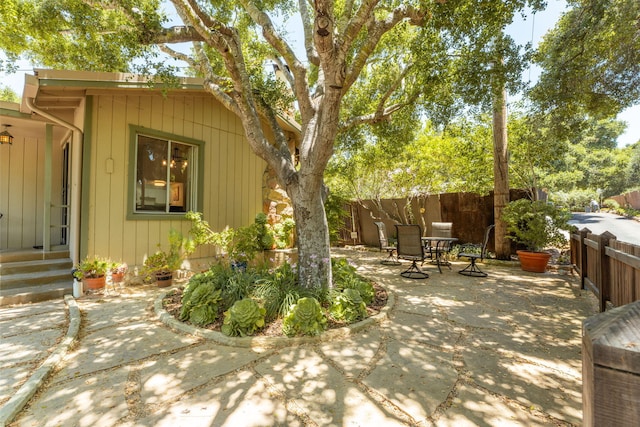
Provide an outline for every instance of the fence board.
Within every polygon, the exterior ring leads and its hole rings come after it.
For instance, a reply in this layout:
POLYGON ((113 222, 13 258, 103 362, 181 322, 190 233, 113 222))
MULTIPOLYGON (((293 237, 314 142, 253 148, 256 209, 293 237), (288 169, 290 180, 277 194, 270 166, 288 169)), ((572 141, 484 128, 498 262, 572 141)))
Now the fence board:
POLYGON ((571 259, 575 269, 580 272, 583 288, 591 290, 599 299, 601 311, 605 310, 606 302, 610 302, 614 306, 621 306, 640 300, 640 246, 625 242, 619 241, 610 233, 606 232, 601 235, 591 234, 586 228, 577 233, 573 232, 570 236, 571 259))

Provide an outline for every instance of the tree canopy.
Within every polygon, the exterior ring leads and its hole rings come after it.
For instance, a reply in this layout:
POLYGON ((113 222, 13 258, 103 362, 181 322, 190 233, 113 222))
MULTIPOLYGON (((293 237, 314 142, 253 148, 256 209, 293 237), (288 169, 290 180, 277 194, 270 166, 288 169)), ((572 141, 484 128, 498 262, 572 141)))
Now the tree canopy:
POLYGON ((543 70, 539 80, 532 92, 532 97, 541 112, 554 118, 555 127, 560 130, 577 131, 586 115, 598 118, 614 117, 625 108, 640 103, 640 3, 636 0, 573 0, 568 2, 571 8, 562 16, 553 30, 546 34, 534 57, 543 70))
MULTIPOLYGON (((476 104, 488 103, 493 98, 487 82, 500 80, 509 88, 519 80, 520 52, 511 39, 503 35, 502 31, 525 6, 540 8, 541 0, 445 0, 394 1, 382 0, 292 2, 285 0, 241 0, 234 2, 195 0, 171 0, 181 23, 170 22, 163 4, 156 0, 10 0, 2 3, 0 14, 5 23, 0 32, 0 47, 11 57, 26 55, 37 63, 59 68, 122 71, 138 68, 168 75, 176 75, 157 55, 161 52, 185 63, 193 74, 205 78, 204 89, 241 117, 247 139, 254 152, 269 164, 292 200, 298 238, 300 284, 317 288, 331 283, 331 263, 317 263, 317 259, 329 259, 329 239, 323 203, 325 189, 322 175, 333 153, 338 135, 358 135, 358 126, 385 122, 405 127, 401 121, 388 122, 393 113, 409 118, 425 113, 444 122, 453 115, 467 98, 476 104), (293 96, 301 129, 298 164, 291 157, 286 136, 277 119, 291 99, 286 94, 293 96), (303 27, 304 57, 294 48, 294 38, 281 23, 295 15, 303 27), (263 67, 267 61, 281 69, 288 87, 284 87, 263 67), (263 123, 268 123, 273 138, 267 138, 263 123), (192 43, 189 50, 178 47, 183 42, 192 43)), ((392 143, 390 132, 385 137, 392 143)))

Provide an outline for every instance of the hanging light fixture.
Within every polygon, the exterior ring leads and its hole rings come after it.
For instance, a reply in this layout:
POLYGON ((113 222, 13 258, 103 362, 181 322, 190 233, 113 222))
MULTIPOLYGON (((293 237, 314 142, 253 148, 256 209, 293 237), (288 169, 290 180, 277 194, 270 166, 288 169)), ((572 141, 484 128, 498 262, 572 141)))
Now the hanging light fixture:
POLYGON ((4 126, 4 131, 0 133, 0 145, 3 144, 7 144, 11 145, 13 143, 14 137, 8 132, 7 128, 12 126, 8 124, 4 124, 1 126, 4 126))

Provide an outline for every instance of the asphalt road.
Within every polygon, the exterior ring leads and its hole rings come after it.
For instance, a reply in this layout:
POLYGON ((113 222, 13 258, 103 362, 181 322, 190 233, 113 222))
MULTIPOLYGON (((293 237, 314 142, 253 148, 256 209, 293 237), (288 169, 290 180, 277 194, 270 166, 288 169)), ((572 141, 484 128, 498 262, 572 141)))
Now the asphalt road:
POLYGON ((596 234, 601 234, 607 231, 616 236, 618 240, 638 245, 640 245, 640 222, 613 214, 600 212, 601 213, 573 213, 572 218, 569 223, 576 226, 579 229, 587 228, 592 232, 596 234))

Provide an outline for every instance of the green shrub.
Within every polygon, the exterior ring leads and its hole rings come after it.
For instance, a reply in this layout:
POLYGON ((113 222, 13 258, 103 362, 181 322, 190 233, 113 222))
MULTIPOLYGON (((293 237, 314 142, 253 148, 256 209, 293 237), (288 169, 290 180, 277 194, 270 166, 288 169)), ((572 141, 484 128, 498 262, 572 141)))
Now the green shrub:
POLYGON ((224 314, 224 322, 221 329, 222 333, 228 336, 246 336, 253 335, 254 332, 265 325, 265 309, 259 306, 257 302, 248 298, 237 301, 224 314))
POLYGON ((572 211, 577 211, 579 212, 584 211, 585 207, 590 205, 591 200, 597 200, 598 196, 596 191, 590 190, 574 190, 567 192, 558 191, 550 194, 549 198, 555 205, 564 207, 572 211))
POLYGON ((314 298, 306 297, 298 300, 291 308, 283 320, 283 333, 288 336, 305 335, 319 335, 326 328, 327 320, 323 313, 319 302, 314 298))
POLYGON ((222 297, 223 309, 226 310, 236 302, 248 298, 252 290, 257 279, 255 272, 250 269, 245 271, 241 270, 235 270, 227 267, 225 271, 226 275, 225 279, 222 283, 221 287, 222 291, 222 297))
POLYGON ((267 320, 275 319, 278 315, 283 316, 287 313, 291 305, 297 301, 300 297, 297 285, 297 274, 294 268, 288 263, 284 263, 273 271, 258 279, 253 290, 253 297, 261 300, 266 311, 266 316, 267 320))
POLYGON ((561 247, 566 244, 566 238, 562 230, 569 230, 568 220, 572 217, 568 210, 558 208, 551 204, 539 200, 533 201, 529 199, 521 199, 509 202, 502 212, 502 220, 507 224, 507 230, 510 234, 507 238, 524 245, 529 251, 540 251, 550 246, 561 247))
POLYGON ((277 223, 273 225, 273 233, 275 240, 276 246, 278 249, 282 249, 289 248, 293 246, 293 232, 295 228, 295 221, 291 218, 286 218, 281 222, 277 223))
POLYGON ((267 225, 267 215, 263 213, 257 213, 255 219, 255 226, 257 234, 257 239, 260 244, 262 250, 268 250, 272 249, 275 243, 275 239, 271 230, 267 225))
POLYGON ((367 305, 372 303, 375 297, 375 290, 372 283, 367 279, 357 274, 355 267, 352 266, 343 258, 332 259, 333 263, 333 276, 334 286, 335 290, 353 289, 357 290, 365 303, 367 305))
POLYGON ((361 320, 367 317, 366 305, 358 291, 354 289, 347 288, 340 292, 336 292, 332 293, 333 299, 329 311, 331 316, 336 320, 351 323, 361 320))

